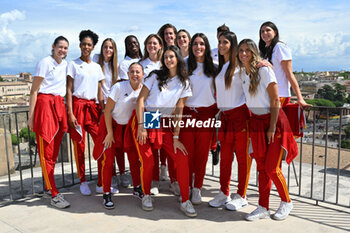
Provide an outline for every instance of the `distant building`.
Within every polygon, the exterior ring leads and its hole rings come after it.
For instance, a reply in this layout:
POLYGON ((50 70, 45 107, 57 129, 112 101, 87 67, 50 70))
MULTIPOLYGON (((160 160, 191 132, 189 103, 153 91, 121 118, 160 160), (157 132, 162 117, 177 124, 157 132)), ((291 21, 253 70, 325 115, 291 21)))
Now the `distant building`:
POLYGON ((27 96, 29 96, 32 83, 28 82, 0 82, 0 99, 2 102, 5 101, 22 98, 24 98, 27 96))
POLYGON ((17 75, 0 75, 5 82, 17 82, 19 78, 19 76, 17 75))
POLYGON ((27 72, 23 73, 23 72, 19 74, 21 75, 19 75, 21 79, 24 79, 22 80, 20 81, 31 82, 33 81, 32 76, 32 74, 27 72))

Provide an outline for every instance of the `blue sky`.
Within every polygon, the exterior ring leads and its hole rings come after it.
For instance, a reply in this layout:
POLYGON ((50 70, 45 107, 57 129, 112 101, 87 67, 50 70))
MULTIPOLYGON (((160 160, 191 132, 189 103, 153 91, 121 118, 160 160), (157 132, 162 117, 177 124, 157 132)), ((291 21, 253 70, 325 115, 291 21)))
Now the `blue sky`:
MULTIPOLYGON (((67 1, 49 0, 17 1, 0 0, 0 74, 15 74, 21 72, 34 72, 35 66, 38 61, 49 54, 52 42, 59 35, 64 35, 69 39, 70 45, 67 59, 71 60, 79 56, 78 37, 79 32, 84 29, 90 29, 96 32, 100 37, 100 42, 107 37, 113 37, 117 42, 119 57, 122 58, 124 54, 124 38, 130 34, 136 35, 143 47, 143 42, 149 33, 156 33, 161 26, 166 23, 173 23, 178 29, 185 28, 192 35, 198 32, 204 32, 208 37, 212 47, 217 47, 216 34, 216 28, 225 22, 237 35, 238 39, 250 38, 258 42, 258 31, 261 24, 265 21, 273 21, 280 30, 280 39, 289 45, 293 54, 293 70, 315 71, 320 70, 350 70, 350 4, 348 0, 320 1, 313 0, 309 1, 267 0, 254 1, 250 0, 213 0, 192 1, 184 0, 172 1, 157 0, 149 1, 133 0, 135 1, 89 0, 82 1, 72 0, 67 1)), ((100 49, 100 43, 97 43, 94 53, 98 53, 100 49)))

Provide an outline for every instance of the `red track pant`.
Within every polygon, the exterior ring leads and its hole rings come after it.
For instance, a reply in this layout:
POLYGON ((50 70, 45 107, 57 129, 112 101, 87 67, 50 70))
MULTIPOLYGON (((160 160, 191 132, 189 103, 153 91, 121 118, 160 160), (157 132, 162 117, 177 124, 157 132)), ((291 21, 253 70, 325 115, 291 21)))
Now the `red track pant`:
POLYGON ((221 190, 225 195, 229 196, 229 188, 231 177, 232 165, 234 153, 235 152, 238 164, 238 188, 237 193, 245 198, 248 185, 250 173, 251 164, 252 160, 248 153, 249 143, 248 122, 249 116, 249 112, 245 104, 241 106, 236 108, 228 111, 221 112, 221 116, 222 126, 219 132, 219 139, 221 143, 220 175, 220 180, 221 190))
MULTIPOLYGON (((162 137, 162 147, 167 153, 174 161, 176 165, 177 171, 177 179, 179 183, 180 191, 183 202, 187 201, 189 197, 189 183, 188 156, 183 154, 179 149, 176 154, 174 151, 173 142, 173 135, 170 129, 163 128, 159 136, 162 137)), ((137 150, 141 164, 141 171, 140 175, 141 179, 141 184, 144 194, 150 195, 151 184, 152 180, 153 173, 154 161, 152 149, 152 144, 148 137, 146 143, 142 145, 138 143, 137 138, 137 121, 135 116, 131 125, 133 132, 134 140, 137 150)))
POLYGON ((36 134, 37 145, 39 154, 41 167, 45 182, 46 190, 51 190, 51 194, 53 198, 54 197, 58 194, 58 190, 57 190, 54 178, 54 171, 55 165, 58 155, 60 146, 64 132, 61 127, 60 128, 53 140, 49 143, 48 143, 38 134, 36 134))

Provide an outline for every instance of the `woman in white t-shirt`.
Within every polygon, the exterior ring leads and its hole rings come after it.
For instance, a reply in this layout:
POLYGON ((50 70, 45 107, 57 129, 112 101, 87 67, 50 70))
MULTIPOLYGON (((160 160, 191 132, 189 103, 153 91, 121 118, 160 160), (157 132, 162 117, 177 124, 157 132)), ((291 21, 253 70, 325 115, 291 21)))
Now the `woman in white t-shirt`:
MULTIPOLYGON (((163 42, 160 36, 156 34, 151 34, 145 39, 144 46, 144 55, 140 62, 144 68, 145 78, 154 70, 159 70, 161 66, 161 62, 160 62, 163 52, 164 47, 163 42)), ((151 193, 153 195, 157 195, 159 192, 159 183, 160 179, 162 180, 166 180, 166 155, 164 155, 161 160, 161 177, 159 171, 159 150, 153 150, 154 158, 154 163, 152 184, 151 193)))
POLYGON ((258 178, 259 186, 259 205, 255 210, 246 216, 246 220, 251 221, 267 218, 270 218, 269 203, 269 198, 271 187, 271 181, 273 181, 281 198, 281 203, 279 208, 274 215, 273 218, 277 220, 283 220, 288 216, 293 207, 292 203, 290 199, 287 185, 281 169, 281 161, 284 154, 288 165, 297 155, 297 146, 290 128, 288 120, 284 112, 281 108, 278 92, 277 81, 273 71, 270 67, 256 68, 260 58, 256 44, 250 39, 244 39, 239 43, 238 50, 238 61, 240 68, 238 78, 241 82, 247 105, 252 114, 249 124, 250 130, 250 137, 253 151, 252 155, 256 161, 259 174, 258 178))
MULTIPOLYGON (((216 69, 211 56, 211 51, 209 42, 206 36, 202 33, 197 33, 192 38, 190 51, 188 61, 187 59, 189 77, 191 82, 192 96, 187 98, 183 113, 187 121, 215 121, 215 116, 218 111, 215 98, 214 79, 216 73, 216 69)), ((191 126, 184 128, 181 132, 180 137, 185 146, 188 153, 189 165, 189 179, 191 191, 191 202, 194 204, 199 204, 202 202, 201 191, 205 174, 209 151, 213 137, 214 129, 212 124, 210 127, 201 127, 191 126), (192 181, 193 174, 195 179, 192 181)))
POLYGON ((303 108, 308 108, 312 105, 306 103, 302 97, 298 83, 293 73, 292 64, 292 56, 290 48, 284 43, 279 40, 279 32, 276 25, 269 21, 262 23, 259 32, 260 39, 259 44, 260 53, 263 58, 268 60, 273 66, 273 70, 276 76, 281 104, 283 109, 290 101, 291 95, 290 87, 292 87, 296 95, 298 104, 303 108))
MULTIPOLYGON (((117 47, 115 41, 111 38, 107 38, 102 42, 100 54, 95 54, 92 60, 100 65, 104 74, 105 78, 102 82, 102 86, 101 86, 104 98, 104 102, 106 105, 111 88, 116 82, 118 78, 118 74, 117 70, 118 64, 118 58, 117 47)), ((125 157, 123 151, 117 150, 115 155, 117 162, 118 167, 120 176, 120 182, 123 187, 128 187, 130 184, 129 180, 125 172, 125 157)), ((96 193, 103 193, 102 186, 96 186, 96 193)), ((116 187, 116 181, 112 188, 112 193, 116 193, 119 191, 116 187)), ((113 176, 117 176, 115 170, 113 172, 113 176)))
POLYGON ((219 54, 219 62, 218 73, 215 79, 215 83, 217 99, 217 105, 221 112, 220 114, 221 126, 219 130, 218 139, 221 143, 220 166, 220 192, 208 203, 212 207, 219 207, 224 206, 229 210, 235 211, 248 205, 246 195, 250 172, 251 164, 251 159, 248 153, 249 137, 248 130, 249 112, 241 85, 240 81, 237 77, 237 40, 236 35, 232 32, 224 32, 220 35, 218 44, 219 54), (238 191, 230 197, 230 185, 232 165, 235 152, 238 165, 238 191))
POLYGON ((193 217, 197 215, 189 199, 189 183, 188 160, 187 152, 184 146, 179 140, 180 127, 183 108, 187 97, 191 96, 191 92, 189 80, 187 74, 187 70, 179 49, 175 46, 170 46, 166 48, 162 57, 162 69, 153 71, 145 80, 144 85, 138 98, 136 110, 137 117, 135 117, 132 126, 134 130, 135 142, 138 149, 141 165, 141 179, 144 196, 142 200, 142 208, 147 211, 154 210, 150 193, 154 163, 152 149, 158 149, 163 148, 174 161, 177 169, 177 178, 179 183, 182 200, 180 207, 183 212, 188 216, 193 217), (170 126, 176 123, 175 127, 170 126), (152 125, 152 129, 148 128, 152 125))
POLYGON ((129 124, 132 113, 135 109, 137 98, 141 90, 143 77, 144 76, 142 64, 138 63, 132 63, 129 68, 128 72, 129 80, 119 81, 112 87, 106 106, 104 114, 101 119, 99 128, 97 141, 93 150, 94 157, 101 157, 102 161, 102 176, 104 207, 108 209, 114 208, 114 204, 111 197, 111 188, 112 172, 114 169, 114 157, 118 150, 122 152, 122 153, 127 152, 134 189, 134 195, 139 198, 143 197, 142 189, 141 188, 139 159, 133 139, 130 124, 129 124))
POLYGON ((125 45, 125 53, 124 60, 123 60, 119 63, 118 72, 118 79, 128 79, 128 75, 127 74, 130 64, 137 62, 141 59, 142 55, 139 42, 136 36, 132 35, 130 35, 126 37, 124 41, 125 45))
MULTIPOLYGON (((80 179, 80 190, 83 195, 91 195, 91 191, 85 178, 85 158, 84 154, 85 148, 85 131, 88 131, 94 141, 96 140, 98 128, 98 123, 101 111, 104 109, 104 101, 101 87, 101 83, 104 77, 101 67, 90 59, 93 50, 98 41, 98 35, 89 30, 82 30, 79 35, 81 53, 80 57, 70 62, 67 68, 67 108, 68 114, 69 130, 73 143, 78 176, 80 179), (99 105, 95 104, 98 100, 99 105)), ((98 186, 102 185, 100 168, 101 169, 101 160, 98 160, 98 186)))
POLYGON ((58 191, 55 184, 54 173, 55 165, 63 135, 67 130, 67 118, 64 100, 66 93, 66 73, 67 63, 65 59, 68 51, 69 42, 64 36, 58 36, 52 45, 52 55, 44 58, 37 64, 31 89, 30 96, 30 101, 28 127, 36 133, 37 146, 39 154, 42 171, 45 183, 45 189, 47 193, 51 192, 51 205, 60 208, 65 208, 70 205, 58 191))
POLYGON ((179 48, 180 48, 181 52, 182 55, 184 59, 188 58, 190 49, 191 36, 190 36, 189 32, 184 29, 180 29, 177 34, 176 37, 176 43, 179 48))

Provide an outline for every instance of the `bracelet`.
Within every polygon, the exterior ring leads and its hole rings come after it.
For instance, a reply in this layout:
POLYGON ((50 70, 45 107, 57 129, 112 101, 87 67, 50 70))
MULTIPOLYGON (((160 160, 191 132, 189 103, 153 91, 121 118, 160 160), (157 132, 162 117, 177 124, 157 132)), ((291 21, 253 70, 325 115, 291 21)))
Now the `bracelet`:
POLYGON ((143 123, 138 123, 138 125, 143 125, 143 123))
POLYGON ((175 136, 174 134, 173 139, 179 139, 179 136, 175 136))

